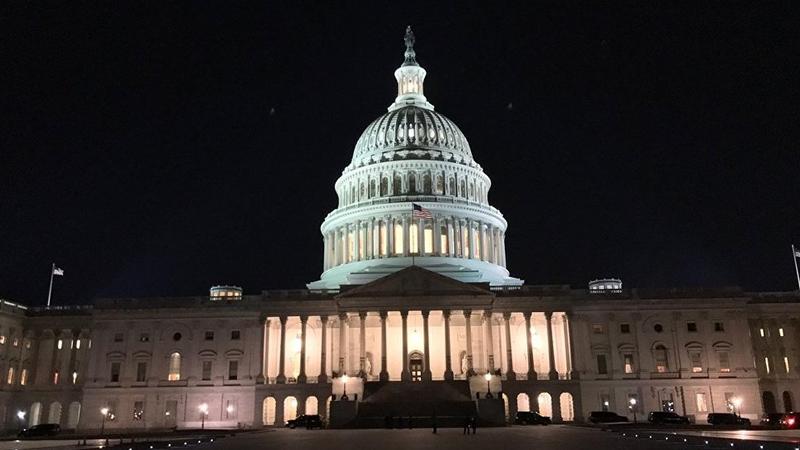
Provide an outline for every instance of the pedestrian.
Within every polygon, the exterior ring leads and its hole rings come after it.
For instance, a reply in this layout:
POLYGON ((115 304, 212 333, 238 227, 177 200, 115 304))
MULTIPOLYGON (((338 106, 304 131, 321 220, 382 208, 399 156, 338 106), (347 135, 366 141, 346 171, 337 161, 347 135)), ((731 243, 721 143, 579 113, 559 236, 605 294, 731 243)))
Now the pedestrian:
POLYGON ((464 419, 463 426, 463 433, 461 434, 465 435, 469 434, 470 423, 470 419, 469 417, 465 417, 464 419))
POLYGON ((473 415, 472 420, 471 426, 472 428, 472 433, 473 435, 476 434, 477 426, 477 420, 473 415))

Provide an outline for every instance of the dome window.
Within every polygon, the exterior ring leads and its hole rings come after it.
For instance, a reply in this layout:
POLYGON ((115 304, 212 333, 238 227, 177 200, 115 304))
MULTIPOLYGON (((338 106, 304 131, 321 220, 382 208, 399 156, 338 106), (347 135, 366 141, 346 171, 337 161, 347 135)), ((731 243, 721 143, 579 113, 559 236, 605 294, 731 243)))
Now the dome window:
POLYGON ((408 131, 408 135, 409 139, 414 139, 415 135, 415 130, 413 127, 413 125, 410 125, 408 131))
POLYGON ((428 131, 428 135, 429 139, 433 140, 435 137, 435 131, 433 129, 429 129, 428 131))

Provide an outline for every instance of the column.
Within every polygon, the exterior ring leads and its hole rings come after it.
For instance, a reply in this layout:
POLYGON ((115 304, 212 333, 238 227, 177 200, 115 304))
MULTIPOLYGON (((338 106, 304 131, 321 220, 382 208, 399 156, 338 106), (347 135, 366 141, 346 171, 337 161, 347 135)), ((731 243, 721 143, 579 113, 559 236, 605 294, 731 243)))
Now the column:
POLYGON ((537 375, 535 371, 534 363, 533 358, 532 341, 531 328, 531 312, 525 312, 524 315, 526 323, 526 342, 528 362, 528 379, 533 380, 537 379, 537 375))
POLYGON ((418 254, 421 256, 425 254, 425 239, 424 235, 425 225, 425 219, 417 219, 418 249, 418 254))
POLYGON ((546 311, 545 315, 547 331, 548 346, 549 368, 549 380, 558 380, 558 373, 555 366, 555 361, 554 348, 552 328, 552 311, 546 311))
POLYGON ((486 311, 484 315, 485 316, 487 343, 487 357, 488 364, 487 364, 489 372, 494 372, 494 365, 493 342, 492 319, 492 311, 486 311))
POLYGON ((479 250, 480 260, 487 261, 486 252, 486 235, 485 224, 478 222, 478 236, 479 244, 478 242, 479 250))
POLYGON ((327 383, 327 370, 326 366, 327 360, 327 339, 328 315, 321 315, 321 339, 320 362, 320 372, 318 378, 318 383, 327 383))
POLYGON ((367 375, 365 368, 366 356, 365 341, 366 343, 365 334, 365 324, 367 313, 362 311, 363 312, 359 312, 359 352, 359 376, 366 380, 367 375))
POLYGON ((300 363, 300 368, 298 376, 298 383, 307 383, 306 368, 306 333, 308 316, 300 316, 301 326, 301 340, 300 363))
POLYGON ((362 229, 361 222, 359 219, 354 226, 353 241, 353 261, 358 261, 360 260, 362 229))
POLYGON ((327 270, 328 266, 328 241, 327 234, 323 236, 323 271, 327 270))
POLYGON ((261 328, 260 353, 261 357, 260 371, 256 378, 256 384, 264 384, 267 371, 268 357, 268 353, 269 323, 269 319, 262 316, 259 320, 261 328))
POLYGON ((453 220, 450 218, 446 219, 448 238, 448 252, 450 257, 455 257, 455 245, 454 236, 455 234, 453 220))
POLYGON ((334 260, 332 266, 336 266, 340 264, 341 253, 340 244, 340 234, 338 229, 334 231, 334 240, 333 244, 334 254, 334 260))
POLYGON ((504 239, 505 239, 504 233, 501 233, 500 238, 500 254, 501 266, 506 267, 506 258, 505 243, 504 239))
POLYGON ((388 312, 384 311, 380 311, 381 329, 381 364, 380 381, 389 381, 389 376, 387 368, 387 320, 388 312))
POLYGON ((286 328, 287 316, 282 316, 279 318, 281 327, 280 336, 279 359, 279 367, 278 374, 276 379, 276 383, 281 384, 285 384, 286 380, 285 371, 285 350, 286 328))
POLYGON ((387 237, 387 253, 386 258, 394 254, 394 221, 390 216, 386 216, 385 220, 387 231, 386 233, 387 237))
POLYGON ((410 227, 408 218, 404 216, 402 219, 403 237, 403 256, 409 256, 410 250, 410 238, 409 227, 410 227))
POLYGON ((338 371, 340 376, 346 373, 345 361, 346 353, 346 333, 347 317, 347 313, 341 313, 339 317, 339 367, 338 371))
POLYGON ((443 310, 444 325, 445 347, 445 365, 444 380, 453 380, 453 376, 451 356, 450 333, 450 310, 443 310))
POLYGON ((566 325, 568 337, 568 351, 570 366, 570 379, 576 380, 580 378, 579 370, 578 372, 575 361, 574 342, 572 322, 572 319, 570 319, 571 313, 565 311, 564 318, 566 325))
POLYGON ((468 240, 468 246, 469 250, 466 258, 473 259, 475 254, 474 229, 472 225, 472 220, 467 220, 466 224, 468 228, 467 232, 468 240))
POLYGON ((441 224, 439 218, 434 218, 432 221, 432 234, 433 244, 432 248, 435 256, 441 256, 442 252, 441 247, 441 224))
POLYGON ((407 323, 408 311, 404 310, 405 311, 401 311, 402 327, 402 366, 401 381, 410 381, 410 374, 408 364, 408 340, 407 323))
POLYGON ((426 381, 432 380, 432 374, 430 368, 430 357, 429 334, 429 311, 423 309, 422 314, 423 318, 424 334, 424 370, 422 375, 422 379, 426 381))
POLYGON ((504 312, 503 314, 505 333, 506 348, 507 368, 506 379, 512 381, 516 379, 515 371, 513 367, 513 357, 511 337, 510 326, 511 312, 504 312))
POLYGON ((463 313, 466 323, 466 335, 467 341, 466 345, 467 369, 467 377, 475 375, 473 368, 472 342, 471 323, 471 310, 464 310, 463 313))

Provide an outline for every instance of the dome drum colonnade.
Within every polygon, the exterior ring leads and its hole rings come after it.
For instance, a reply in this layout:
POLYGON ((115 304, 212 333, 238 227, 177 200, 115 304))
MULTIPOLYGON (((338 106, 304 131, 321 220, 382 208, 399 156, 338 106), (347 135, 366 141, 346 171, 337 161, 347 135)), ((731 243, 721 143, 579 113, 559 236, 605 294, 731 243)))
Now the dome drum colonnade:
POLYGON ((496 286, 522 285, 522 280, 510 277, 506 268, 505 235, 507 223, 500 212, 488 204, 488 191, 492 182, 473 157, 467 140, 456 125, 434 109, 422 93, 426 71, 416 63, 413 34, 407 30, 405 60, 395 73, 398 85, 398 96, 385 114, 368 126, 356 144, 352 160, 336 183, 335 188, 339 198, 339 207, 327 216, 321 227, 323 239, 323 272, 320 280, 307 284, 311 290, 335 290, 344 284, 363 284, 412 264, 468 282, 487 282, 496 286), (411 209, 415 203, 428 211, 429 218, 414 217, 411 209))

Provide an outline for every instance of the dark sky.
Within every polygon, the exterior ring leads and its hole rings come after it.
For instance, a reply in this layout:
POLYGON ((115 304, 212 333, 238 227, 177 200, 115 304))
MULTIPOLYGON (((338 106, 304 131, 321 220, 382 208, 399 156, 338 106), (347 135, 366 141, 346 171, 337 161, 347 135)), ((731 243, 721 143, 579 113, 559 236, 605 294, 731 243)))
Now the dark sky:
POLYGON ((427 99, 462 128, 478 161, 493 181, 489 199, 508 219, 507 253, 510 272, 532 284, 568 283, 579 287, 595 277, 619 276, 628 287, 740 285, 751 290, 787 290, 796 288, 789 244, 800 243, 800 98, 799 91, 800 7, 796 2, 715 3, 682 8, 670 2, 632 2, 625 8, 530 2, 524 7, 433 6, 439 2, 341 5, 264 2, 82 2, 29 0, 8 5, 0 20, 3 69, 0 150, 0 296, 34 305, 45 302, 51 261, 67 272, 55 282, 54 303, 85 303, 98 296, 204 295, 213 284, 239 284, 252 294, 263 289, 298 288, 318 277, 322 266, 321 221, 336 204, 333 183, 348 163, 360 132, 392 102, 397 88, 392 74, 402 61, 404 27, 415 26, 418 60, 427 70, 427 99))

